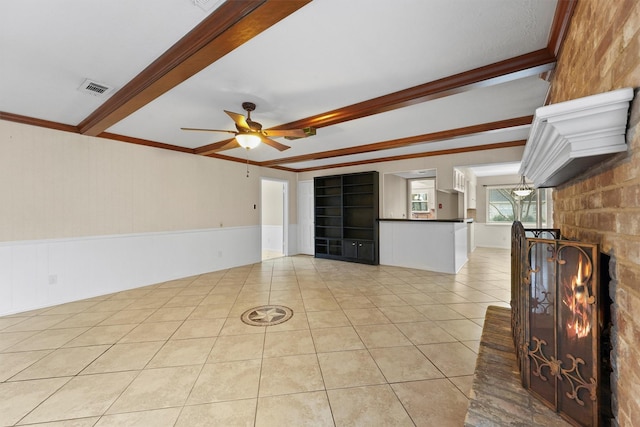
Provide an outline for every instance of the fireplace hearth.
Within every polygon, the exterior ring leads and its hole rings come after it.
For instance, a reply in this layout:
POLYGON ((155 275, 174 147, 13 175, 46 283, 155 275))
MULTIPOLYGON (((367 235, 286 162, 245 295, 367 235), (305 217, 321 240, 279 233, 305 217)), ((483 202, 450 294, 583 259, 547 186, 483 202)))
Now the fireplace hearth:
POLYGON ((562 239, 558 229, 526 229, 517 221, 512 226, 512 331, 523 387, 575 426, 604 426, 611 415, 610 406, 608 339, 610 324, 608 286, 608 263, 599 252, 599 245, 562 239))

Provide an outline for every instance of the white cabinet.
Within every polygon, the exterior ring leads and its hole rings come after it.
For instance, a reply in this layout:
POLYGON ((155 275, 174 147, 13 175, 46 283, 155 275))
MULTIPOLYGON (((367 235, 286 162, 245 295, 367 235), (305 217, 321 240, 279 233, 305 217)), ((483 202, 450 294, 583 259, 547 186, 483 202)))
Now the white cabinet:
POLYGON ((465 174, 461 171, 457 169, 453 168, 453 190, 460 192, 465 192, 465 174))
POLYGON ((476 183, 472 182, 473 181, 468 181, 467 186, 466 196, 467 198, 467 208, 470 209, 476 209, 476 183))
POLYGON ((390 266, 397 266, 452 274, 456 274, 467 261, 468 243, 468 225, 467 221, 407 220, 386 220, 382 219, 379 223, 380 227, 380 264, 390 266))

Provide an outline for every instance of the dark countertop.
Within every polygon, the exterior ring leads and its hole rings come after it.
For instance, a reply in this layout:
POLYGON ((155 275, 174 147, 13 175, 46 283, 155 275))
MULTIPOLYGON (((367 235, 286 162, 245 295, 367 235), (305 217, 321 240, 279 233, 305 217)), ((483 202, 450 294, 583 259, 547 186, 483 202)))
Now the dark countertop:
POLYGON ((444 222, 469 223, 473 222, 473 218, 463 218, 441 219, 423 219, 389 218, 378 218, 378 221, 386 221, 409 222, 444 222))

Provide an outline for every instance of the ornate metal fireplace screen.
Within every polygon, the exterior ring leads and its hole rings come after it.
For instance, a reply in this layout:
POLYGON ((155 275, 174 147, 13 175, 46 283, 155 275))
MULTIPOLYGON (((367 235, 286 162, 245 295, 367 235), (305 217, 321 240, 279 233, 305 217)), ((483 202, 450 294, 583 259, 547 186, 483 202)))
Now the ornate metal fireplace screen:
POLYGON ((599 306, 599 253, 597 245, 565 240, 561 240, 559 230, 553 229, 526 229, 517 221, 512 228, 512 329, 523 386, 570 422, 580 426, 597 426, 599 422, 600 342, 599 337, 602 324, 599 306))

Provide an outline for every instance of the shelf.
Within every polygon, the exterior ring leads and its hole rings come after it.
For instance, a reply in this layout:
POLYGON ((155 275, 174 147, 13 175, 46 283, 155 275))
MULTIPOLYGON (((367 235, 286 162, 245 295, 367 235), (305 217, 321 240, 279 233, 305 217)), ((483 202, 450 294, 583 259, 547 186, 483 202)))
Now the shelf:
POLYGON ((327 208, 320 207, 316 207, 315 214, 316 212, 316 217, 318 217, 318 215, 323 215, 327 217, 337 217, 341 218, 342 216, 342 211, 343 211, 341 207, 325 207, 327 208))
POLYGON ((317 238, 315 240, 315 249, 316 257, 326 257, 330 258, 339 259, 342 255, 342 240, 317 238))
POLYGON ((323 238, 334 238, 332 239, 342 238, 342 229, 340 228, 332 229, 334 228, 322 227, 316 227, 316 237, 323 238))
POLYGON ((377 217, 379 216, 378 199, 379 174, 375 172, 361 173, 320 177, 314 178, 315 224, 315 256, 317 257, 372 264, 378 264, 378 228, 377 217))
POLYGON ((350 196, 367 195, 372 195, 374 194, 370 191, 364 191, 362 192, 346 192, 342 194, 345 196, 350 196))
POLYGON ((343 186, 343 191, 346 192, 373 192, 374 186, 373 184, 356 184, 352 185, 347 185, 343 186))
POLYGON ((361 194, 357 195, 346 195, 343 197, 344 201, 343 202, 343 206, 348 207, 352 206, 357 207, 364 207, 371 208, 373 203, 373 199, 372 194, 361 194))
POLYGON ((344 239, 357 240, 363 242, 374 242, 373 235, 373 230, 353 230, 348 232, 346 230, 344 234, 344 239))
POLYGON ((314 179, 315 187, 320 188, 340 188, 342 185, 342 178, 339 176, 333 176, 331 177, 317 177, 314 179))
POLYGON ((343 186, 360 185, 364 185, 368 184, 372 185, 377 182, 378 178, 378 173, 373 174, 369 172, 364 173, 343 175, 342 182, 343 186))

